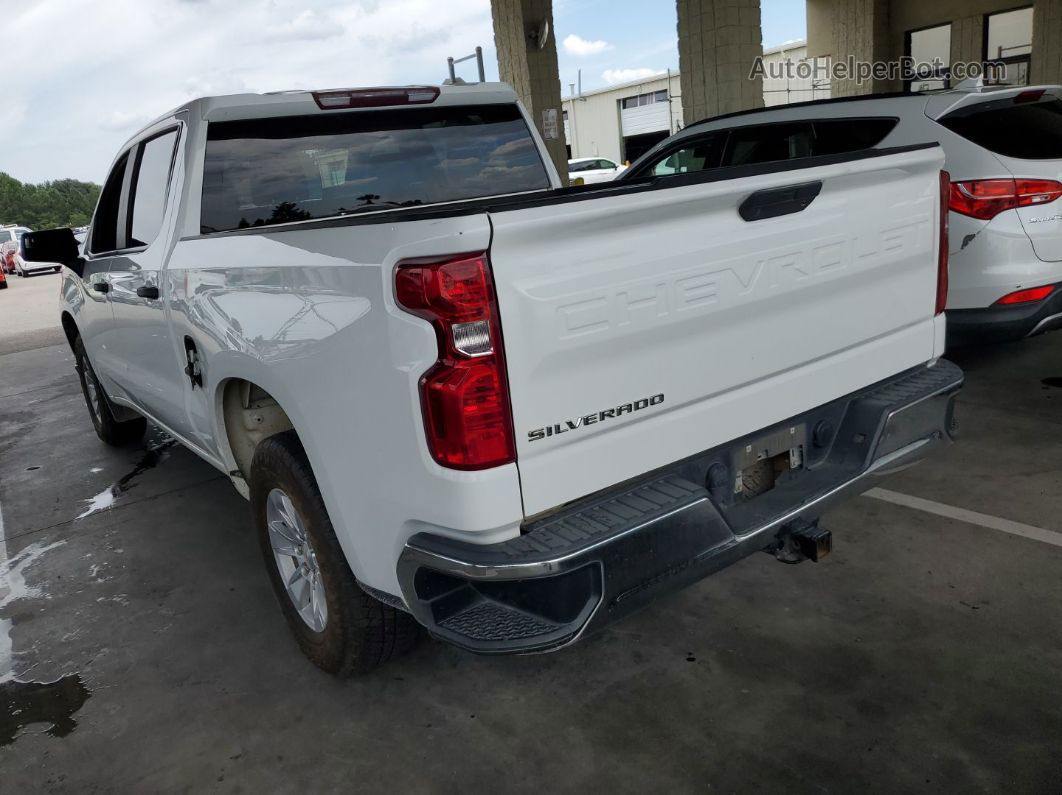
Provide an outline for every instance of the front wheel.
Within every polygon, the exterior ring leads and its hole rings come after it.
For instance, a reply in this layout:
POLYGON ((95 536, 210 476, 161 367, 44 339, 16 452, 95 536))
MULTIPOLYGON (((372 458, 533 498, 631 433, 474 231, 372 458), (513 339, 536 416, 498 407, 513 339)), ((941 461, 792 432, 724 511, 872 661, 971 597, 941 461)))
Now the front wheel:
POLYGON ((358 584, 341 549, 305 453, 294 431, 287 431, 262 441, 255 450, 250 473, 250 502, 270 580, 288 624, 304 654, 318 667, 339 677, 365 673, 413 647, 420 636, 420 627, 410 615, 370 597, 358 584))
POLYGON ((141 438, 146 430, 147 425, 145 417, 137 417, 131 420, 121 422, 115 419, 111 405, 89 361, 81 338, 77 337, 74 344, 75 364, 88 410, 97 435, 104 443, 114 446, 123 445, 141 438))

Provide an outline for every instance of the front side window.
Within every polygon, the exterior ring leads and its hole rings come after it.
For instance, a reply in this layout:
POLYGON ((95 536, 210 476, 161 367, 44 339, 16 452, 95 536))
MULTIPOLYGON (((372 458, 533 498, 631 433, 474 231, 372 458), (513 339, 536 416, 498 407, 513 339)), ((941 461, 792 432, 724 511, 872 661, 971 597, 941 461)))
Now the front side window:
POLYGON ((716 133, 699 138, 686 144, 679 149, 670 151, 651 164, 643 167, 631 176, 643 176, 647 174, 654 176, 668 176, 679 174, 692 173, 719 167, 723 144, 726 139, 726 133, 716 133))
POLYGON ((526 123, 514 104, 349 112, 210 123, 204 168, 201 225, 202 233, 260 226, 378 210, 547 189, 551 187, 543 161, 526 123))
POLYGON ((131 214, 128 247, 149 245, 156 237, 160 228, 165 210, 175 148, 178 132, 174 129, 144 142, 139 148, 133 180, 133 190, 130 198, 131 214))
POLYGON ((940 119, 940 124, 966 139, 999 155, 1023 159, 1062 159, 1062 99, 1044 93, 1038 101, 1024 101, 1020 98, 1009 98, 967 106, 940 119))
POLYGON ((93 255, 116 250, 119 246, 119 209, 125 173, 130 153, 126 152, 117 161, 106 181, 99 200, 92 224, 90 250, 93 255))

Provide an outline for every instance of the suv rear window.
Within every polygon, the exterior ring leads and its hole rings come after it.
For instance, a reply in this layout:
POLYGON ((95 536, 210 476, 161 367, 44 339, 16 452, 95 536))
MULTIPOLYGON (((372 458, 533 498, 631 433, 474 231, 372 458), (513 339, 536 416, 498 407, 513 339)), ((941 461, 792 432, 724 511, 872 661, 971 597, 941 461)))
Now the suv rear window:
POLYGON ((551 187, 545 167, 524 119, 514 104, 335 113, 214 123, 208 127, 200 232, 206 233, 393 208, 544 189, 551 187))
POLYGON ((964 138, 997 154, 1022 159, 1062 159, 1062 99, 1052 97, 1035 102, 1017 103, 1011 98, 982 103, 960 109, 940 119, 942 125, 964 138))

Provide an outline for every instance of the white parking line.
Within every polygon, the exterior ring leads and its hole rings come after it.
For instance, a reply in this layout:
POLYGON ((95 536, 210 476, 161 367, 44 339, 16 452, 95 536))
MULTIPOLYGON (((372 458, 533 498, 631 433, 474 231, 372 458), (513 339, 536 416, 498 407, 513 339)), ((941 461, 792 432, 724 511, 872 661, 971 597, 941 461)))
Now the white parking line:
POLYGON ((1062 547, 1062 533, 993 516, 881 488, 875 488, 866 492, 864 496, 984 527, 1038 541, 1055 546, 1062 547))

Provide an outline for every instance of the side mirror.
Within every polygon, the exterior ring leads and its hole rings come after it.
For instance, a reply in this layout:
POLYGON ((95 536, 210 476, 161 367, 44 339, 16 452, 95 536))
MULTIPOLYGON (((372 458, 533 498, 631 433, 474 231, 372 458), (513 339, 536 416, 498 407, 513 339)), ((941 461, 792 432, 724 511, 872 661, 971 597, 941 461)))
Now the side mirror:
POLYGON ((68 267, 80 276, 84 273, 84 260, 80 257, 79 246, 72 229, 68 228, 56 229, 24 233, 22 240, 23 259, 33 262, 57 263, 68 267))

